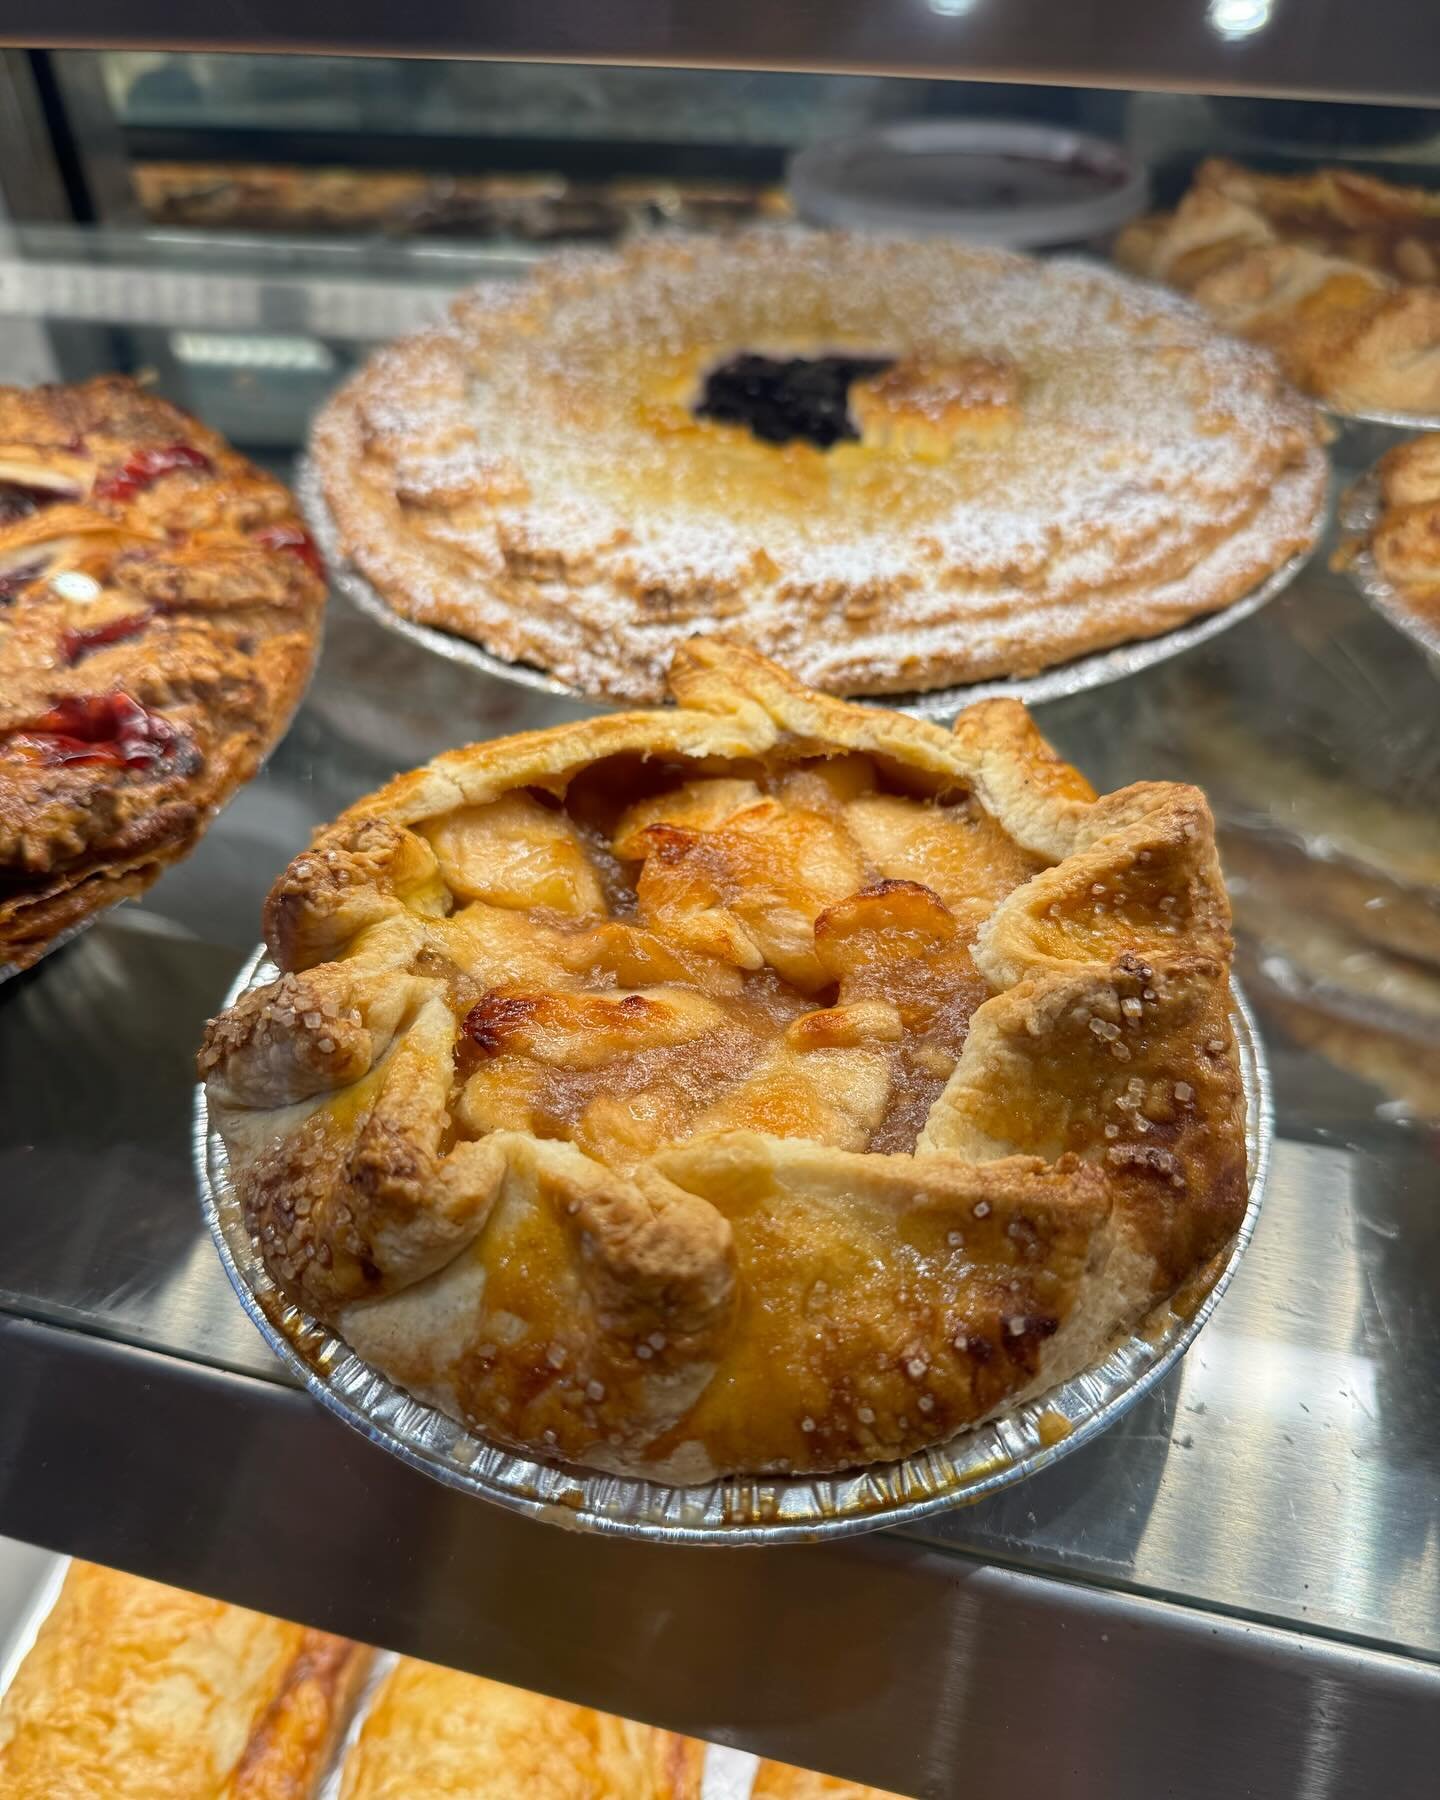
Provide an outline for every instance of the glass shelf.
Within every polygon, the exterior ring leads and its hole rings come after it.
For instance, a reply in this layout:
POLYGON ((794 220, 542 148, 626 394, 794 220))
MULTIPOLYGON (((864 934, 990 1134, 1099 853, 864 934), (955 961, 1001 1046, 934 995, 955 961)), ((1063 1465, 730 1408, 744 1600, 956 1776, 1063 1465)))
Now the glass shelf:
MULTIPOLYGON (((460 742, 579 716, 583 708, 485 680, 400 641, 334 600, 319 673, 288 737, 188 860, 0 993, 0 1529, 602 1705, 913 1791, 944 1791, 951 1755, 1005 1758, 982 1712, 984 1681, 894 1662, 892 1644, 918 1642, 891 1610, 903 1594, 962 1664, 981 1641, 1028 1683, 1069 1629, 1148 1692, 1152 1656, 1178 1681, 1221 1642, 1282 1711, 1340 1688, 1381 1694, 1396 1720, 1392 1790, 1403 1793, 1416 1739, 1403 1722, 1440 1695, 1440 1205, 1440 807, 1437 670, 1318 560, 1288 593, 1212 643, 1126 682, 1036 710, 1044 732, 1103 789, 1149 776, 1194 780, 1210 793, 1236 892, 1242 965, 1269 1044, 1279 1115, 1274 1173, 1254 1242, 1220 1308, 1175 1376, 1099 1441, 1017 1488, 913 1530, 819 1552, 670 1552, 573 1538, 438 1490, 328 1420, 284 1379, 232 1296, 197 1213, 190 1158, 193 1049, 257 934, 263 894, 314 827, 397 771, 460 742), (850 1594, 853 1632, 832 1679, 865 1687, 864 1706, 821 1706, 818 1671, 747 1656, 735 1633, 771 1615, 835 1620, 836 1591, 850 1594), (617 1620, 646 1643, 645 1674, 615 1652, 617 1620), (446 1582, 487 1583, 481 1621, 446 1582)), ((372 342, 433 310, 486 259, 393 249, 368 261, 336 249, 26 233, 0 254, 0 378, 150 367, 163 390, 281 472, 301 445, 306 415, 372 342)), ((1098 1717, 1090 1691, 1053 1698, 1056 1716, 1098 1717)), ((1376 441, 1351 437, 1336 459, 1369 458, 1376 441)), ((1375 1762, 1353 1791, 1380 1791, 1375 1762)))

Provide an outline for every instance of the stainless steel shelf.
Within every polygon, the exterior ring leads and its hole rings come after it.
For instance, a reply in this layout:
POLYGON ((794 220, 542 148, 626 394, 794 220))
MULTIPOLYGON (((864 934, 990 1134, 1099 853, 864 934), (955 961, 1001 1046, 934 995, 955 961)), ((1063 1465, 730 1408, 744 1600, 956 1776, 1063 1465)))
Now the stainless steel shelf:
POLYGON ((164 0, 133 0, 121 10, 97 0, 11 0, 0 23, 0 45, 295 51, 882 73, 1133 87, 1429 101, 1440 92, 1440 38, 1407 0, 1351 0, 1325 8, 1323 20, 1294 0, 1190 0, 1162 7, 1149 0, 1099 0, 1083 7, 1053 0, 798 0, 787 7, 747 0, 723 7, 687 4, 685 0, 629 0, 599 9, 585 0, 553 0, 545 7, 491 0, 400 8, 374 0, 338 8, 324 0, 251 0, 244 8, 198 2, 180 14, 164 0))
MULTIPOLYGON (((1435 1135, 1376 1088, 1302 1044, 1257 989, 1276 1079, 1280 1141, 1255 1240, 1217 1313, 1176 1375, 1106 1436, 1021 1487, 912 1531, 832 1546, 761 1552, 659 1549, 581 1537, 512 1517, 432 1485, 336 1423, 287 1383, 231 1294, 197 1212, 189 1158, 193 1046, 256 936, 262 894, 313 826, 392 774, 455 742, 575 716, 581 708, 494 684, 399 641, 336 601, 318 679, 287 740, 188 861, 0 994, 0 1531, 428 1656, 916 1795, 968 1794, 980 1781, 1098 1795, 1420 1795, 1432 1780, 1440 1717, 1440 1244, 1435 1135)), ((1440 855, 1435 672, 1335 578, 1316 572, 1235 630, 1145 676, 1040 710, 1046 732, 1104 786, 1158 774, 1201 780, 1225 828, 1270 846, 1341 844, 1382 813, 1405 853, 1440 855)), ((229 326, 254 357, 162 369, 176 394, 283 463, 300 428, 293 372, 263 354, 303 324, 340 367, 355 342, 324 329, 307 284, 341 282, 252 257, 245 279, 282 297, 229 326)), ((169 324, 216 323, 157 275, 148 290, 131 259, 119 290, 143 330, 110 315, 106 355, 148 360, 169 324)), ((42 267, 24 280, 0 258, 0 319, 55 286, 42 267)), ((440 296, 392 271, 383 312, 440 296)), ((0 380, 20 341, 11 316, 0 333, 0 380)), ((367 336, 359 300, 327 319, 367 336)), ((99 259, 52 246, 50 270, 99 259)), ((103 325, 103 285, 85 303, 103 325)))

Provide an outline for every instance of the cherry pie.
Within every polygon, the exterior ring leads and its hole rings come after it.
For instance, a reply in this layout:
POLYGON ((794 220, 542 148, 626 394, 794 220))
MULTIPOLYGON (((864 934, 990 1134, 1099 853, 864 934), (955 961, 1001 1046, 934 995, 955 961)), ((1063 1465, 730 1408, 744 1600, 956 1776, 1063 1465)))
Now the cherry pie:
POLYGON ((251 775, 286 726, 314 661, 325 588, 320 561, 287 492, 197 422, 125 378, 105 377, 74 387, 0 390, 0 965, 25 968, 61 932, 153 882, 166 865, 192 849, 216 809, 251 775))
POLYGON ((954 731, 812 693, 751 651, 697 638, 675 658, 672 709, 602 717, 447 753, 358 804, 294 861, 269 895, 264 928, 279 974, 210 1025, 198 1062, 249 1227, 278 1286, 403 1387, 500 1442, 540 1455, 680 1484, 735 1471, 824 1471, 898 1458, 942 1440, 1092 1364, 1141 1315, 1217 1270, 1246 1208, 1245 1107, 1230 1019, 1228 911, 1204 797, 1189 787, 1147 782, 1101 798, 1047 747, 1018 703, 992 700, 962 713, 954 731))

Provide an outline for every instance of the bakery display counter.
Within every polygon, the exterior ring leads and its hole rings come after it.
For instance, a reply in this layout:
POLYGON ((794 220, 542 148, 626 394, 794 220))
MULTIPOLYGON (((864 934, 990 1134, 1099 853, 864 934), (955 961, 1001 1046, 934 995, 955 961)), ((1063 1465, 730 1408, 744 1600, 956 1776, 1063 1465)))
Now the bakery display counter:
MULTIPOLYGON (((1436 89, 1433 49, 1401 0, 1363 8, 1354 0, 1329 10, 1324 31, 1316 34, 1301 11, 1264 0, 1189 0, 1159 16, 1142 0, 1113 0, 1082 11, 1048 0, 994 7, 967 0, 800 6, 779 11, 753 0, 721 10, 631 0, 598 16, 583 0, 567 0, 542 9, 474 4, 457 8, 356 6, 340 17, 320 0, 258 0, 241 15, 220 5, 197 5, 188 12, 182 38, 187 47, 222 50, 279 49, 316 52, 557 60, 882 73, 1202 88, 1214 91, 1324 94, 1396 100, 1427 99, 1436 89)), ((130 5, 121 20, 97 0, 19 0, 7 10, 0 43, 167 49, 177 41, 174 16, 157 0, 130 5)))
MULTIPOLYGON (((980 1781, 1098 1793, 1422 1793, 1432 1778, 1440 1685, 1440 1397, 1432 1376, 1440 1317, 1440 1014, 1434 924, 1440 881, 1435 666, 1320 560, 1285 593, 1223 635, 1130 680, 1035 709, 1043 732, 1102 789, 1147 776, 1195 780, 1211 795, 1236 903, 1242 974, 1268 1046, 1276 1103, 1276 1153, 1254 1240, 1214 1316, 1179 1369, 1105 1435, 1010 1491, 905 1530, 816 1546, 733 1552, 609 1541, 511 1515, 440 1487, 344 1428, 287 1381, 232 1294, 198 1210, 192 1162, 193 1058, 201 1030, 255 946, 264 892, 314 827, 390 777, 453 744, 581 716, 581 704, 501 684, 402 641, 334 598, 318 673, 288 736, 186 862, 0 990, 0 1532, 606 1710, 916 1795, 967 1793, 980 1781)), ((310 249, 186 246, 178 273, 152 240, 123 253, 72 234, 0 253, 0 380, 152 367, 160 387, 280 474, 291 470, 308 409, 364 351, 477 274, 417 250, 355 271, 310 249)))

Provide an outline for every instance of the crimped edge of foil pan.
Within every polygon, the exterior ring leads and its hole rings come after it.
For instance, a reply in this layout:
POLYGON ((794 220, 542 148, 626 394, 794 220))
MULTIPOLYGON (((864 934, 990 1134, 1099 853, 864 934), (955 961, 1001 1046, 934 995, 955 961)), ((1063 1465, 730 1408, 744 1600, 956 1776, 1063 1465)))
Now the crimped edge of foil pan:
MULTIPOLYGON (((1260 585, 1227 606, 1154 636, 1086 655, 1032 676, 953 686, 917 694, 855 696, 858 701, 932 721, 949 722, 959 711, 985 698, 1008 697, 1032 704, 1064 698, 1123 679, 1201 644, 1246 619, 1290 585, 1316 551, 1322 537, 1329 506, 1328 492, 1317 513, 1315 540, 1276 569, 1260 585)), ((619 709, 624 704, 584 693, 537 667, 498 658, 473 641, 403 617, 388 604, 370 581, 349 563, 340 547, 338 530, 324 498, 319 472, 307 455, 298 461, 292 488, 326 562, 333 588, 361 613, 385 629, 441 657, 494 678, 553 697, 581 701, 597 709, 619 709)))
MULTIPOLYGON (((1433 626, 1418 618, 1413 609, 1380 571, 1368 546, 1356 551, 1345 569, 1353 585, 1392 626, 1440 664, 1440 625, 1433 626)), ((1342 494, 1337 510, 1337 523, 1343 532, 1370 537, 1383 511, 1378 469, 1372 468, 1342 494)))
MULTIPOLYGON (((361 1360, 342 1339, 280 1295, 244 1223, 221 1138, 210 1127, 204 1085, 196 1088, 194 1153, 201 1208, 226 1272, 249 1317, 289 1372, 327 1409, 373 1442, 447 1485, 520 1513, 581 1531, 684 1544, 754 1545, 816 1541, 910 1522, 984 1497, 1032 1474, 1088 1442, 1115 1421, 1170 1372, 1213 1312, 1251 1238, 1263 1195, 1274 1131, 1269 1071, 1255 1019, 1237 987, 1232 1014, 1245 1097, 1249 1180, 1247 1208, 1224 1265, 1202 1302, 1187 1319, 1166 1310, 1114 1346, 1103 1362, 998 1418, 905 1460, 823 1477, 737 1477, 681 1488, 538 1461, 504 1449, 417 1400, 361 1360), (1054 1442, 1056 1414, 1069 1429, 1054 1442)), ((248 959, 223 1003, 226 1008, 277 973, 262 947, 248 959)))
POLYGON ((1440 414, 1426 414, 1393 409, 1372 408, 1368 409, 1356 408, 1350 409, 1319 402, 1323 411, 1339 425, 1359 424, 1385 426, 1403 430, 1422 432, 1440 429, 1440 414))

